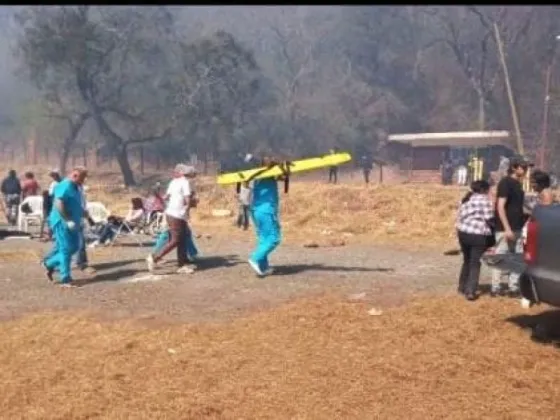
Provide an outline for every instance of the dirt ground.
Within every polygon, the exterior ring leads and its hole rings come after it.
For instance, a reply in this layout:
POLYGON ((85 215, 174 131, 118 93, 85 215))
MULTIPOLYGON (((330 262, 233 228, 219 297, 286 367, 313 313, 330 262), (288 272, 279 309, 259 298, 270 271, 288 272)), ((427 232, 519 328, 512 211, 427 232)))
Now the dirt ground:
MULTIPOLYGON (((175 275, 173 257, 153 276, 147 273, 145 261, 151 238, 140 247, 132 238, 124 238, 112 248, 98 248, 87 253, 98 273, 94 278, 76 274, 80 287, 65 290, 46 282, 38 261, 49 245, 32 240, 14 239, 0 241, 0 419, 327 419, 331 418, 432 419, 556 419, 559 407, 560 353, 553 347, 530 342, 527 327, 543 321, 551 327, 560 323, 560 314, 545 307, 522 309, 517 301, 502 298, 493 300, 485 296, 471 304, 455 295, 459 257, 442 255, 452 235, 452 206, 447 202, 461 195, 459 191, 434 189, 427 193, 410 187, 363 190, 355 186, 346 190, 336 186, 326 203, 320 204, 321 191, 315 191, 315 200, 291 201, 283 210, 287 212, 288 239, 271 258, 276 274, 263 280, 255 277, 245 262, 253 244, 253 234, 236 231, 225 221, 212 221, 203 207, 195 225, 202 257, 194 275, 175 275), (347 237, 346 246, 305 248, 301 245, 309 239, 326 245, 329 235, 340 236, 347 230, 341 222, 351 224, 362 219, 364 230, 347 237), (400 210, 409 191, 413 191, 419 206, 400 210), (297 219, 298 205, 321 217, 297 219), (333 203, 346 203, 343 211, 324 210, 333 203), (339 226, 339 231, 325 233, 322 224, 339 226), (428 207, 437 205, 440 216, 428 215, 428 207), (436 233, 411 241, 422 230, 436 233), (395 246, 386 245, 392 237, 395 246)), ((213 203, 230 202, 217 196, 213 203)), ((489 279, 485 268, 482 282, 489 279)))
MULTIPOLYGON (((62 309, 91 310, 118 317, 148 317, 153 314, 174 320, 190 322, 226 320, 246 312, 272 306, 297 297, 322 294, 327 291, 338 291, 343 294, 367 293, 368 298, 378 304, 395 304, 401 302, 404 296, 411 293, 453 290, 451 286, 455 281, 457 258, 438 255, 432 252, 414 253, 373 246, 355 245, 306 249, 300 245, 282 245, 272 260, 276 273, 265 280, 256 278, 245 261, 253 243, 252 233, 247 231, 245 240, 200 232, 201 238, 197 239, 202 256, 194 275, 176 275, 173 256, 151 277, 146 270, 145 260, 149 247, 139 247, 136 241, 126 237, 113 247, 92 249, 88 254, 92 264, 98 272, 94 278, 76 274, 80 287, 66 291, 54 287, 45 280, 38 261, 49 246, 36 241, 19 239, 4 240, 0 244, 0 318, 13 318, 25 312, 62 309)), ((147 246, 151 242, 150 238, 144 237, 147 246)))

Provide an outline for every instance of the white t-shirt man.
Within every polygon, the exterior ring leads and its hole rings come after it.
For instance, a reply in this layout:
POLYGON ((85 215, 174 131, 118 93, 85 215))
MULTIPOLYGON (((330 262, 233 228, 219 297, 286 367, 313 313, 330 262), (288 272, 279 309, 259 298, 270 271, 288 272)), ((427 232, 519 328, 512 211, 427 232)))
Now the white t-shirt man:
POLYGON ((186 215, 188 206, 188 198, 191 193, 189 181, 184 177, 173 178, 169 185, 166 194, 169 198, 168 204, 165 211, 165 214, 177 219, 184 219, 186 215))

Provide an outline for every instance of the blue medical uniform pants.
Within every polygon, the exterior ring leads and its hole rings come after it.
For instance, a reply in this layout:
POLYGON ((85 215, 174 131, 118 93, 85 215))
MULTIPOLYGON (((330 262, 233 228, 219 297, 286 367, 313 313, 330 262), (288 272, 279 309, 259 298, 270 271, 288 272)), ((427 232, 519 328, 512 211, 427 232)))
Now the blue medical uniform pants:
MULTIPOLYGON (((164 247, 170 239, 170 235, 168 229, 159 234, 156 240, 156 244, 155 245, 152 253, 155 255, 159 253, 164 247)), ((193 237, 192 232, 187 236, 186 243, 187 256, 192 258, 198 256, 198 250, 194 241, 193 237)))
POLYGON ((281 241, 281 232, 277 212, 272 211, 268 208, 263 210, 257 207, 252 209, 252 216, 257 238, 257 246, 253 253, 251 254, 250 259, 258 264, 261 271, 264 272, 269 269, 269 264, 268 257, 271 252, 274 251, 281 241))
POLYGON ((71 281, 71 261, 72 255, 78 251, 80 243, 80 234, 78 230, 72 231, 62 222, 54 225, 52 229, 54 242, 52 250, 47 255, 44 262, 47 269, 59 271, 61 284, 71 281))

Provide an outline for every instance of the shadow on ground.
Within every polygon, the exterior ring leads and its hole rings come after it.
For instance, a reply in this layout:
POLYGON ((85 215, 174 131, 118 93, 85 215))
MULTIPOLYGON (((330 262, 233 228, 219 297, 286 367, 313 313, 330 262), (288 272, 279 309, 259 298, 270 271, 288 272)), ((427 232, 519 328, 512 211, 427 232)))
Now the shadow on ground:
POLYGON ((544 344, 553 344, 557 347, 560 347, 560 310, 553 309, 534 315, 529 315, 527 314, 514 316, 507 319, 507 321, 523 329, 531 332, 530 339, 536 342, 544 344))
POLYGON ((117 247, 130 248, 150 248, 154 246, 156 242, 150 239, 151 240, 136 242, 117 243, 113 246, 117 247))
POLYGON ((114 269, 115 268, 121 267, 132 264, 144 261, 143 259, 126 259, 128 260, 113 261, 109 262, 99 263, 92 264, 92 265, 97 271, 114 269))
POLYGON ((134 276, 140 272, 144 271, 146 270, 126 269, 118 270, 106 273, 98 274, 94 277, 85 279, 76 280, 75 282, 76 286, 85 286, 101 282, 116 282, 120 280, 124 280, 134 276))
POLYGON ((227 255, 225 256, 212 256, 199 259, 196 264, 197 271, 212 269, 223 267, 232 267, 242 263, 238 255, 227 255))
POLYGON ((322 264, 294 264, 296 265, 274 266, 274 275, 291 275, 298 274, 303 272, 312 271, 344 272, 395 272, 394 268, 374 267, 373 268, 361 267, 330 266, 322 264))

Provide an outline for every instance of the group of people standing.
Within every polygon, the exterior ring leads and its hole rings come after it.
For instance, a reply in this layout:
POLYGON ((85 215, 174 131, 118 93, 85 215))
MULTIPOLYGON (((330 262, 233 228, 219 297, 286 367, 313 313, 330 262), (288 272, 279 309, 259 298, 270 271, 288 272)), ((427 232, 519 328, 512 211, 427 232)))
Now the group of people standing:
POLYGON ((441 165, 441 179, 443 185, 452 185, 454 175, 457 186, 466 186, 468 182, 484 178, 484 158, 473 155, 466 161, 448 159, 444 159, 441 165))
MULTIPOLYGON (((360 157, 359 164, 363 177, 365 183, 369 184, 370 180, 370 176, 373 169, 373 160, 370 155, 365 154, 360 157)), ((338 166, 330 166, 328 172, 328 183, 338 184, 338 173, 339 169, 338 166)), ((339 149, 336 147, 329 151, 330 155, 339 153, 339 149)))
POLYGON ((2 182, 0 189, 4 199, 4 211, 9 222, 13 227, 16 224, 18 215, 18 209, 20 204, 26 197, 39 195, 40 189, 39 185, 32 172, 26 172, 22 180, 19 179, 15 170, 10 170, 7 177, 2 182))
MULTIPOLYGON (((530 183, 536 194, 535 199, 529 203, 526 199, 522 184, 527 174, 530 163, 522 157, 513 157, 509 161, 505 176, 500 179, 495 190, 495 197, 492 197, 490 183, 485 180, 474 181, 471 185, 471 190, 463 199, 459 208, 456 225, 463 261, 459 277, 458 292, 464 295, 467 300, 476 300, 480 274, 481 258, 490 248, 494 254, 522 253, 523 249, 523 228, 535 204, 550 205, 553 201, 550 176, 541 170, 534 170, 531 175, 530 183)), ((519 275, 515 273, 505 273, 498 269, 493 269, 490 293, 492 297, 506 294, 512 297, 519 297, 519 275), (507 287, 502 289, 501 279, 506 274, 508 278, 507 287)))

